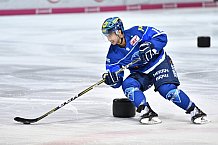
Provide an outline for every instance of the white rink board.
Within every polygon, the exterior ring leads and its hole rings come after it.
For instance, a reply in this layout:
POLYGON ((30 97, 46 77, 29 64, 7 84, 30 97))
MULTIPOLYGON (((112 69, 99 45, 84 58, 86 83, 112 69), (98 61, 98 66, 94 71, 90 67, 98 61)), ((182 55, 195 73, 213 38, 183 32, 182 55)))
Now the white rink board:
POLYGON ((130 4, 152 4, 167 3, 182 3, 197 2, 211 2, 214 0, 125 0, 125 3, 129 5, 130 4))
POLYGON ((123 5, 142 4, 148 4, 167 3, 175 3, 186 2, 184 3, 191 2, 209 2, 213 0, 210 0, 167 0, 133 0, 135 1, 129 0, 99 0, 99 3, 98 0, 59 0, 58 2, 54 3, 52 3, 48 0, 0 0, 0 10, 11 9, 22 9, 41 8, 59 8, 63 7, 66 8, 71 7, 69 8, 76 7, 83 7, 102 6, 116 6, 123 5))

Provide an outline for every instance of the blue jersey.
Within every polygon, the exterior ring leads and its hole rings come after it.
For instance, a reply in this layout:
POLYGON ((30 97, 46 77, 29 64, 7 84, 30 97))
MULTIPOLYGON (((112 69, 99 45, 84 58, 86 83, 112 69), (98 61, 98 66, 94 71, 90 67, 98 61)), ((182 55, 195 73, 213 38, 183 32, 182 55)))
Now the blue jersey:
MULTIPOLYGON (((126 65, 134 60, 139 58, 139 47, 142 43, 147 42, 151 42, 155 49, 157 50, 158 54, 153 57, 149 62, 145 63, 141 61, 128 68, 130 71, 130 73, 137 72, 149 73, 151 71, 162 62, 164 61, 165 57, 166 56, 163 48, 166 46, 167 40, 167 35, 162 31, 156 29, 152 27, 144 26, 135 26, 125 31, 124 32, 124 36, 126 41, 126 45, 124 48, 119 46, 120 45, 111 45, 108 52, 106 62, 106 70, 112 72, 119 70, 122 66, 126 65)), ((115 88, 120 86, 122 82, 122 79, 119 83, 114 86, 115 88)), ((119 76, 122 78, 124 74, 120 72, 119 76)))

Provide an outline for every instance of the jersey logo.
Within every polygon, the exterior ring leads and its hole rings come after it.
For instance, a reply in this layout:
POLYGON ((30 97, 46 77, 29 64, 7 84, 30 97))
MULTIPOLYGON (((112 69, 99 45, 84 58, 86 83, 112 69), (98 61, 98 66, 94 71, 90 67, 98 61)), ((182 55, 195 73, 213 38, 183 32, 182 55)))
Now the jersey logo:
POLYGON ((130 44, 133 46, 141 39, 136 35, 130 40, 130 44))

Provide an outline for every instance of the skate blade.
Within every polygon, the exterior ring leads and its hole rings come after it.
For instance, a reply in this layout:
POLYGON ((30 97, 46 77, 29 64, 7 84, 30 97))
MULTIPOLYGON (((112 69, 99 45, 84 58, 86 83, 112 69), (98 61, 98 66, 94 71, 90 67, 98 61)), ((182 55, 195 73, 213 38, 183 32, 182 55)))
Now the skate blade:
POLYGON ((149 118, 144 118, 140 120, 141 125, 142 124, 149 125, 158 124, 162 122, 158 117, 153 117, 150 121, 149 118))
POLYGON ((206 116, 203 117, 200 117, 195 119, 193 122, 195 124, 206 124, 210 122, 209 118, 208 120, 206 116))

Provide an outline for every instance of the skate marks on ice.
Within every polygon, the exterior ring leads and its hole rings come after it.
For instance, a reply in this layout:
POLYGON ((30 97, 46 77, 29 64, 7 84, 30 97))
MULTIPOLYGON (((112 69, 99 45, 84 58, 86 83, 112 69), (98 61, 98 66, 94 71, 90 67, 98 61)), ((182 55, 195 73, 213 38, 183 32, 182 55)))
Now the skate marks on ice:
POLYGON ((131 145, 142 145, 146 144, 155 145, 163 144, 190 145, 196 144, 201 145, 212 145, 217 144, 218 129, 217 94, 216 92, 217 72, 213 71, 217 65, 217 43, 212 40, 217 40, 217 9, 199 9, 188 9, 160 11, 144 11, 92 14, 85 15, 79 14, 31 16, 7 17, 1 17, 0 23, 1 29, 0 42, 0 90, 0 118, 0 127, 1 133, 0 140, 0 144, 26 145, 33 144, 39 145, 44 144, 78 144, 95 145, 110 144, 120 145, 124 144, 131 145), (148 95, 153 105, 156 109, 162 122, 161 124, 149 126, 140 124, 136 118, 126 119, 113 118, 111 105, 114 98, 125 97, 104 85, 77 100, 76 100, 47 118, 33 125, 25 125, 13 122, 13 117, 18 116, 30 118, 34 118, 41 115, 55 106, 58 105, 94 82, 99 79, 100 74, 104 71, 104 61, 108 45, 110 45, 103 40, 98 39, 100 34, 101 20, 114 15, 122 17, 127 28, 133 25, 152 25, 165 31, 169 36, 169 44, 167 48, 174 61, 178 74, 183 82, 182 86, 208 115, 212 122, 204 125, 195 125, 191 123, 190 116, 173 106, 167 101, 160 97, 155 97, 155 95, 148 95), (203 35, 201 34, 211 35, 213 47, 204 50, 196 48, 195 40, 197 35, 203 35), (187 21, 184 26, 184 19, 187 21), (178 35, 181 31, 182 35, 178 35))

